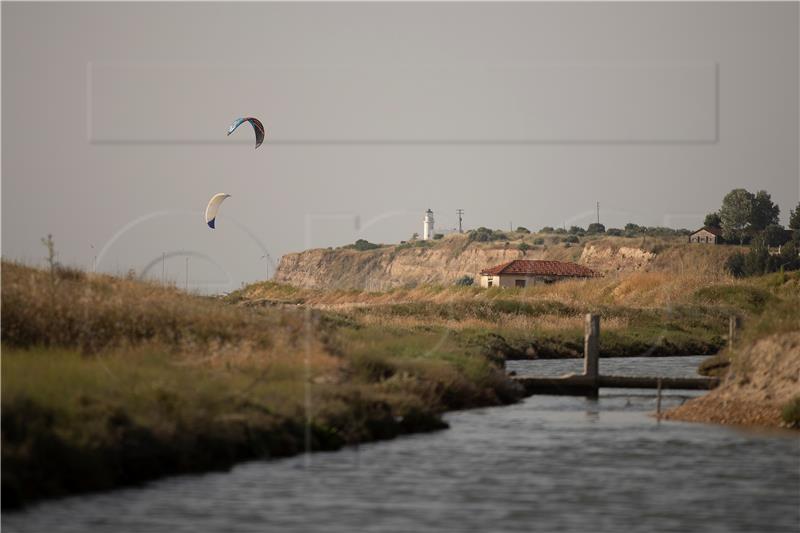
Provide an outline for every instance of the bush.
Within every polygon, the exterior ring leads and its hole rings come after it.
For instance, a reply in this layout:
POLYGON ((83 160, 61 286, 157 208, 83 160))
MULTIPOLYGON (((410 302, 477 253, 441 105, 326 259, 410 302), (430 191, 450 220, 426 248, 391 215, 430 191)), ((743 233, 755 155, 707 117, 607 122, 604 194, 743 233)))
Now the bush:
POLYGON ((508 239, 505 233, 499 230, 494 230, 484 227, 480 227, 475 230, 469 230, 468 237, 469 241, 486 242, 502 240, 506 240, 508 239))
POLYGON ((538 237, 533 240, 533 244, 536 245, 543 245, 544 243, 544 238, 538 237))
POLYGON ((605 226, 601 223, 590 223, 587 229, 587 233, 590 234, 605 233, 606 231, 605 226))
POLYGON ((518 228, 517 226, 516 232, 521 233, 529 234, 531 232, 527 228, 520 226, 518 228))
POLYGON ((444 235, 440 233, 435 233, 433 237, 434 240, 439 240, 443 238, 444 236, 444 235))
POLYGON ((745 264, 745 258, 744 254, 740 252, 737 252, 728 257, 725 263, 725 269, 732 275, 736 277, 743 277, 745 274, 744 266, 745 264))
POLYGON ((358 239, 353 245, 347 246, 354 249, 360 251, 365 251, 380 248, 380 245, 372 243, 364 239, 358 239))
POLYGON ((607 235, 612 236, 622 236, 624 231, 618 228, 609 228, 606 232, 607 235))
POLYGON ((584 229, 578 226, 571 226, 568 232, 569 234, 574 235, 581 235, 585 233, 584 229))
POLYGON ((567 233, 566 229, 562 228, 557 228, 552 232, 556 234, 562 235, 567 233))
POLYGON ((523 242, 518 245, 518 249, 524 253, 532 247, 528 244, 524 242, 523 242))
POLYGON ((471 276, 467 275, 462 276, 462 277, 455 281, 455 285, 458 286, 471 286, 474 284, 474 280, 471 276))
POLYGON ((549 226, 544 226, 540 231, 540 233, 552 233, 554 232, 554 228, 549 226))
POLYGON ((781 416, 784 423, 790 427, 794 427, 795 428, 800 427, 800 396, 796 396, 789 402, 783 406, 781 416))
POLYGON ((579 241, 579 239, 577 235, 568 235, 564 240, 565 243, 578 243, 579 241))

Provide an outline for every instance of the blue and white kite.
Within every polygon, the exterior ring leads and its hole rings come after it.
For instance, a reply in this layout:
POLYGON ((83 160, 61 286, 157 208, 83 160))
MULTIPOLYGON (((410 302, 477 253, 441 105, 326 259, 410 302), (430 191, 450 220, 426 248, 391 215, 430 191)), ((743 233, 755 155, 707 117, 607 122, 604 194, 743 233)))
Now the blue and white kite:
POLYGON ((205 218, 206 222, 211 229, 215 229, 215 220, 221 203, 227 198, 231 195, 224 193, 218 193, 213 196, 210 200, 206 208, 205 214, 205 218))

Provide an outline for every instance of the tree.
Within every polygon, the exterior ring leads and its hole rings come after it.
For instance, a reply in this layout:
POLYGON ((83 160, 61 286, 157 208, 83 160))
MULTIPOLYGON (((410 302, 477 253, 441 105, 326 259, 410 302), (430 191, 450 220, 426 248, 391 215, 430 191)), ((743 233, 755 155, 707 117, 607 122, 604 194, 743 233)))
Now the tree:
POLYGON ((604 225, 601 223, 590 223, 587 229, 587 234, 605 233, 606 230, 604 225))
POLYGON ((530 245, 524 242, 521 242, 518 246, 517 248, 524 253, 523 254, 523 255, 526 254, 527 250, 528 250, 532 247, 530 245))
POLYGON ((765 189, 757 192, 752 202, 752 206, 750 218, 751 229, 757 231, 761 231, 772 225, 777 225, 779 221, 780 207, 772 202, 770 194, 765 189))
POLYGON ((789 228, 795 231, 795 232, 800 231, 800 203, 799 201, 797 208, 793 210, 790 210, 789 228))
POLYGON ((795 270, 800 268, 800 256, 798 256, 798 249, 793 241, 788 241, 781 249, 780 259, 781 265, 785 270, 795 270))
POLYGON ((768 247, 765 238, 760 235, 754 239, 749 252, 745 257, 744 266, 745 275, 759 275, 767 273, 771 271, 771 262, 768 247))
POLYGON ((771 224, 765 228, 763 234, 768 245, 775 247, 785 244, 789 239, 788 233, 781 225, 771 224))
POLYGON ((585 232, 584 229, 578 226, 571 226, 569 230, 568 229, 568 233, 574 235, 578 234, 582 234, 585 232))
POLYGON ((714 228, 721 228, 721 220, 718 212, 713 212, 707 214, 704 220, 704 226, 714 228))
POLYGON ((606 232, 607 235, 614 236, 621 236, 623 233, 622 229, 616 228, 609 228, 606 232))
POLYGON ((743 244, 746 233, 751 216, 754 199, 754 195, 743 189, 734 189, 725 196, 719 213, 723 235, 726 240, 733 241, 738 240, 740 244, 743 244))
POLYGON ((518 228, 517 226, 516 232, 521 233, 529 234, 531 232, 527 228, 520 226, 518 228))
POLYGON ((554 228, 549 226, 544 226, 546 227, 541 228, 540 233, 552 233, 554 232, 554 228))

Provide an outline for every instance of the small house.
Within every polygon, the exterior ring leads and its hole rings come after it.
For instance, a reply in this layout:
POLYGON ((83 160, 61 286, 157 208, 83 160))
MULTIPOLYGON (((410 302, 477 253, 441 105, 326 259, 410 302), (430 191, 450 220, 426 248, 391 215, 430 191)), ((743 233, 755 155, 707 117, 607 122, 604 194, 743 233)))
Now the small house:
POLYGON ((719 228, 705 226, 697 230, 689 235, 689 243, 717 244, 721 244, 723 242, 722 233, 719 228))
POLYGON ((482 288, 495 287, 524 287, 539 283, 551 283, 562 279, 581 278, 589 278, 599 276, 598 273, 584 266, 573 263, 567 262, 540 260, 522 260, 518 259, 485 269, 480 272, 480 283, 482 288))

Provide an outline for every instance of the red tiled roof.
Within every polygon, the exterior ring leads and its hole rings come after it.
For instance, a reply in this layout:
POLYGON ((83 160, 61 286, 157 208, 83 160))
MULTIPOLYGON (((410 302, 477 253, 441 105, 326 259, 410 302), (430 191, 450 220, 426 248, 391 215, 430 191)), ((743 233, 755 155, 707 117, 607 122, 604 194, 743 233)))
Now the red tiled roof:
POLYGON ((721 229, 707 226, 705 226, 693 232, 691 235, 693 235, 699 232, 704 230, 709 232, 715 235, 716 236, 721 237, 722 233, 721 229))
POLYGON ((489 275, 493 276, 502 274, 519 275, 552 276, 583 277, 593 277, 598 275, 598 273, 584 266, 573 263, 556 261, 538 260, 513 260, 508 262, 485 269, 480 272, 481 275, 489 275))

